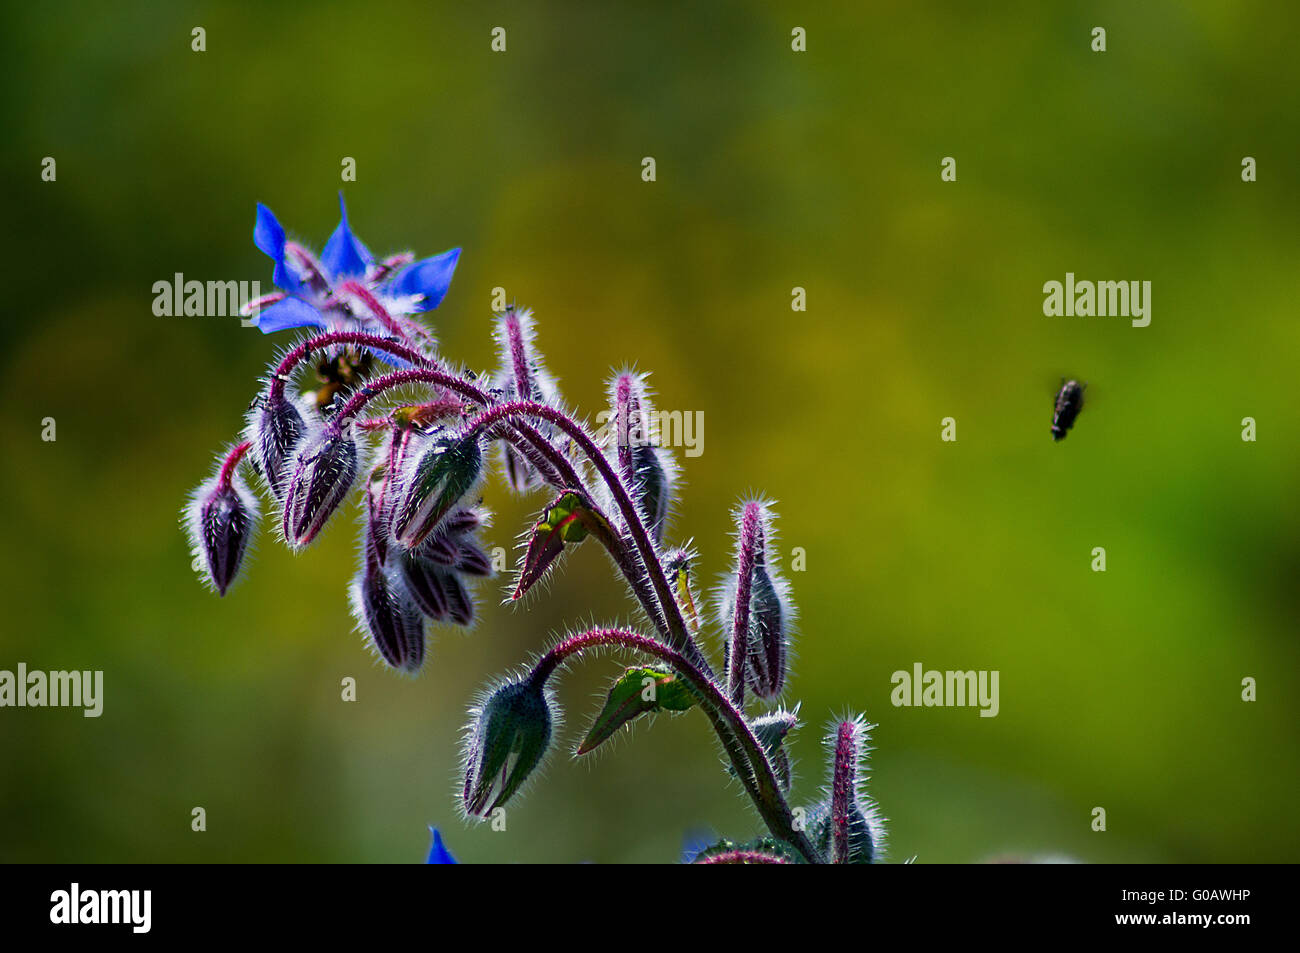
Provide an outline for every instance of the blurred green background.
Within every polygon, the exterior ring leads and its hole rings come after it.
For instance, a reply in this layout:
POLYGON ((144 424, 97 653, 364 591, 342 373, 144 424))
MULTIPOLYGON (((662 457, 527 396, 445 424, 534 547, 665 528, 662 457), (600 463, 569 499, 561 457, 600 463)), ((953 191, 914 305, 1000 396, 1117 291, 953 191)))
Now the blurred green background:
MULTIPOLYGON (((270 264, 250 242, 255 201, 266 201, 290 230, 319 249, 336 222, 341 158, 355 157, 359 181, 346 187, 354 229, 374 251, 465 249, 450 295, 432 317, 448 355, 487 368, 491 288, 537 310, 541 343, 568 399, 594 415, 611 366, 651 368, 662 408, 704 412, 705 454, 689 461, 674 535, 697 540, 707 578, 726 569, 730 507, 757 489, 778 499, 783 550, 806 549, 807 571, 791 575, 802 621, 790 700, 803 700, 795 804, 810 804, 826 778, 819 735, 831 714, 859 710, 877 723, 870 787, 889 821, 891 858, 967 862, 1013 852, 1102 861, 1297 861, 1300 853, 1296 608, 1300 550, 1296 290, 1300 89, 1293 46, 1300 8, 1260 3, 853 4, 832 9, 770 4, 6 4, 1 37, 6 188, 0 668, 104 669, 104 716, 54 709, 0 709, 0 859, 8 861, 418 861, 434 823, 462 861, 673 861, 688 829, 749 836, 759 823, 723 777, 703 718, 662 719, 585 764, 559 756, 498 833, 459 822, 452 799, 465 705, 488 677, 513 667, 570 625, 631 618, 631 606, 594 545, 579 551, 545 596, 514 612, 490 588, 475 631, 442 631, 418 680, 380 671, 353 632, 343 590, 355 564, 352 519, 341 515, 315 548, 296 558, 264 537, 246 582, 220 601, 195 582, 176 513, 240 418, 277 344, 230 318, 155 318, 151 285, 161 279, 270 280, 270 264), (1041 285, 1069 271, 1081 278, 1152 280, 1152 323, 1043 317, 1041 285), (1002 710, 892 708, 890 674, 920 661, 928 668, 1000 670, 1002 710), (1089 405, 1065 443, 1049 439, 1051 401, 1062 374, 1089 381, 1089 405), (1107 547, 1108 572, 1090 572, 1091 547, 1107 547), (941 157, 957 158, 958 182, 940 182, 941 157), (1108 29, 1108 52, 1089 50, 1091 27, 1108 29), (207 809, 208 832, 190 832, 191 807, 207 809), (1258 183, 1240 181, 1244 155, 1258 159, 1258 183), (507 53, 490 52, 492 27, 507 28, 507 53), (358 678, 359 701, 340 701, 343 677, 358 678), (1258 443, 1240 440, 1242 417, 1257 418, 1258 443), (57 182, 40 181, 41 157, 57 158, 57 182), (1258 702, 1239 699, 1244 676, 1258 678, 1258 702), (944 416, 957 418, 957 443, 939 441, 944 416), (792 287, 807 288, 808 312, 791 312, 792 287), (807 29, 807 53, 790 51, 792 27, 807 29), (192 27, 206 28, 207 52, 190 51, 192 27), (1108 831, 1089 829, 1094 806, 1107 808, 1108 831), (645 155, 657 158, 657 182, 640 180, 645 155), (58 441, 41 442, 41 419, 53 416, 58 441)), ((619 662, 606 655, 576 670, 561 686, 568 749, 619 662)), ((488 540, 507 547, 541 501, 512 499, 495 476, 485 495, 499 516, 488 540)))

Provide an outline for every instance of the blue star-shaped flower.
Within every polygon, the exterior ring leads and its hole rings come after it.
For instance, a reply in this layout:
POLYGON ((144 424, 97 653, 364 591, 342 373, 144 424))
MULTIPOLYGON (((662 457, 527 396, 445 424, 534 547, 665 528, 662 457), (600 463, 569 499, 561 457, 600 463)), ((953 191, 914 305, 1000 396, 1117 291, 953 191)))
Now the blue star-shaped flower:
POLYGON ((281 291, 259 303, 269 305, 256 317, 256 325, 265 333, 300 327, 315 327, 327 330, 370 330, 398 337, 410 337, 408 330, 425 333, 410 316, 436 308, 447 293, 461 250, 457 248, 416 262, 408 255, 398 255, 378 262, 351 231, 343 198, 340 192, 341 221, 326 244, 318 261, 303 247, 285 239, 285 231, 269 208, 259 202, 254 232, 255 245, 275 262, 273 281, 281 291))

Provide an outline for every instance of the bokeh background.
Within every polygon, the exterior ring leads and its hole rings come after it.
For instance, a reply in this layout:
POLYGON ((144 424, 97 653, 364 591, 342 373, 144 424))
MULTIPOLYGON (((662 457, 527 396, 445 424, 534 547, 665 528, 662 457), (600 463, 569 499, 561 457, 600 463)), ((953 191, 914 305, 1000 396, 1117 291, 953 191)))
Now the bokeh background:
MULTIPOLYGON (((587 764, 557 757, 501 833, 460 823, 453 802, 459 731, 474 691, 573 624, 631 618, 631 606, 595 546, 582 548, 544 598, 514 612, 490 589, 474 632, 442 631, 418 680, 379 670, 352 630, 343 591, 354 565, 354 531, 346 515, 300 558, 263 539, 248 579, 223 601, 195 582, 176 513, 239 422, 274 342, 228 318, 154 317, 152 283, 172 277, 271 281, 269 263, 250 242, 255 201, 267 202, 291 231, 318 248, 335 225, 342 157, 355 157, 359 181, 345 186, 355 230, 375 251, 465 249, 450 295, 432 317, 448 355, 488 368, 490 289, 537 309, 541 343, 568 399, 594 414, 611 366, 652 369, 662 408, 704 412, 704 455, 688 460, 674 536, 696 539, 708 578, 726 568, 730 506, 750 490, 778 499, 784 553, 803 546, 808 568, 791 579, 803 619, 790 698, 803 700, 795 803, 811 804, 826 776, 819 735, 831 714, 859 710, 877 723, 870 787, 890 821, 891 859, 969 862, 1011 853, 1106 861, 1293 861, 1300 858, 1297 728, 1300 419, 1296 407, 1300 98, 1294 43, 1300 10, 1281 3, 1152 3, 672 4, 6 4, 0 36, 5 201, 0 507, 0 668, 104 669, 104 716, 54 709, 0 709, 0 859, 8 861, 421 861, 434 823, 462 861, 671 862, 691 830, 750 836, 759 824, 723 776, 703 718, 660 719, 587 764), (1069 270, 1082 278, 1152 280, 1153 323, 1043 317, 1041 286, 1069 270), (1001 671, 1001 714, 890 706, 891 672, 924 666, 1001 671), (1066 442, 1049 439, 1051 399, 1062 374, 1089 381, 1089 405, 1066 442), (1108 572, 1090 572, 1091 547, 1107 547, 1108 572), (941 157, 957 158, 958 182, 940 182, 941 157), (1108 52, 1090 51, 1091 27, 1108 29, 1108 52), (942 417, 957 418, 957 443, 939 441, 942 417), (490 52, 492 27, 507 28, 507 53, 490 52), (358 678, 359 701, 340 701, 343 677, 358 678), (57 182, 40 181, 41 157, 57 158, 57 182), (1240 440, 1242 417, 1258 420, 1258 443, 1240 440), (190 831, 191 807, 207 809, 208 831, 190 831), (807 288, 807 313, 791 312, 792 287, 807 288), (1245 155, 1258 159, 1258 182, 1240 181, 1245 155), (790 51, 793 27, 807 29, 807 53, 790 51), (1258 701, 1240 700, 1243 677, 1258 679, 1258 701), (1094 806, 1107 808, 1108 831, 1089 829, 1094 806), (190 51, 192 27, 207 30, 207 52, 190 51), (657 158, 657 182, 639 177, 645 155, 657 158), (58 441, 41 442, 41 419, 53 416, 58 441)), ((619 663, 604 656, 562 683, 569 746, 619 663)), ((498 515, 491 542, 508 547, 542 500, 513 500, 496 477, 485 494, 498 515)))

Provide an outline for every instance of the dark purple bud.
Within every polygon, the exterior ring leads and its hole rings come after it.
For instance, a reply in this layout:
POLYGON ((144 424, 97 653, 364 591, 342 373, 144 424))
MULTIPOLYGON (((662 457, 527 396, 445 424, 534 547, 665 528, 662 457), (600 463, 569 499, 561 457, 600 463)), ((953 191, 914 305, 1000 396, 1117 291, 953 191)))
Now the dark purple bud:
POLYGON ((607 445, 612 443, 616 468, 628 488, 651 535, 657 544, 662 543, 676 480, 676 464, 669 452, 658 445, 658 435, 645 374, 626 371, 616 375, 610 385, 610 404, 607 445))
POLYGON ((485 552, 467 541, 462 541, 459 546, 458 558, 455 564, 455 569, 459 572, 470 576, 483 577, 490 577, 493 573, 491 559, 485 552))
POLYGON ((286 395, 283 388, 273 386, 261 398, 250 414, 248 434, 254 448, 254 457, 269 487, 277 499, 282 500, 286 491, 285 483, 290 475, 289 466, 295 449, 307 430, 307 425, 298 409, 286 395))
POLYGON ((403 482, 405 493, 395 512, 394 530, 399 541, 408 549, 414 549, 438 526, 440 522, 477 484, 482 473, 482 453, 477 432, 463 435, 433 438, 416 458, 403 482))
POLYGON ((236 472, 237 465, 251 445, 247 441, 235 447, 224 459, 217 473, 197 488, 184 512, 184 521, 191 543, 196 572, 221 596, 225 594, 236 578, 256 526, 259 514, 256 499, 236 472))
MULTIPOLYGON (((496 316, 494 331, 500 363, 495 382, 504 399, 533 401, 554 405, 557 399, 557 389, 553 380, 546 371, 535 344, 535 329, 531 311, 511 306, 496 316)), ((503 469, 508 485, 517 492, 525 492, 539 485, 542 480, 536 469, 517 449, 502 442, 503 469)), ((551 436, 551 426, 542 423, 538 430, 551 436)))
POLYGON ((666 451, 654 446, 646 445, 631 448, 634 472, 633 496, 650 533, 657 544, 661 544, 671 503, 673 478, 672 468, 666 464, 669 459, 666 451))
POLYGON ((402 579, 413 601, 423 614, 434 621, 450 621, 461 626, 469 626, 474 620, 474 603, 469 591, 455 572, 408 553, 398 557, 402 579))
POLYGON ((454 566, 460 557, 460 547, 450 536, 439 530, 430 534, 412 553, 424 559, 442 566, 454 566))
POLYGON ((470 626, 474 619, 474 604, 468 589, 460 579, 454 574, 448 574, 443 581, 443 587, 448 599, 448 613, 452 622, 462 626, 470 626))
POLYGON ((355 441, 335 424, 329 424, 314 438, 306 440, 295 455, 295 470, 288 484, 284 502, 282 529, 287 543, 296 549, 310 544, 350 491, 357 475, 358 451, 355 441))
POLYGON ((472 817, 486 818, 497 808, 503 805, 517 792, 541 761, 549 748, 552 736, 553 718, 543 679, 527 679, 520 682, 508 682, 491 691, 473 712, 474 719, 465 739, 463 801, 465 812, 472 817))
POLYGON ((408 553, 399 556, 400 566, 406 587, 416 605, 425 616, 435 621, 445 620, 448 615, 448 596, 442 582, 449 574, 427 561, 408 553))
POLYGON ((422 664, 425 650, 424 623, 419 611, 403 589, 401 581, 392 577, 370 558, 353 581, 351 596, 353 612, 370 643, 387 664, 399 670, 412 673, 418 671, 422 664))
POLYGON ((781 598, 766 567, 761 562, 754 566, 751 584, 749 651, 747 678, 751 689, 761 698, 771 698, 780 694, 784 686, 787 664, 784 612, 781 598))
POLYGON ((475 509, 466 507, 454 510, 445 517, 441 529, 445 533, 450 536, 462 536, 478 529, 486 523, 483 516, 475 509))
POLYGON ((720 622, 729 634, 727 653, 729 693, 734 703, 743 704, 745 685, 761 698, 773 698, 783 690, 787 672, 788 634, 793 618, 793 606, 789 599, 788 586, 775 570, 770 557, 772 537, 772 515, 766 503, 751 501, 741 507, 738 516, 736 567, 719 592, 720 622))

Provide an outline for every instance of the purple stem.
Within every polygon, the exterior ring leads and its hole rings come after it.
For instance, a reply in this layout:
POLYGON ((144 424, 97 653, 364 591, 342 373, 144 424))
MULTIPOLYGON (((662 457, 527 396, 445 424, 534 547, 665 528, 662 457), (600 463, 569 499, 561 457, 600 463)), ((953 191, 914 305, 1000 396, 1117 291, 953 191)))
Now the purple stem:
POLYGON ((486 428, 497 421, 519 416, 539 418, 555 425, 566 433, 588 458, 607 485, 641 557, 641 561, 651 581, 668 624, 668 637, 674 647, 687 653, 695 664, 711 674, 711 668, 687 628, 679 606, 669 586, 653 543, 650 539, 638 509, 633 502, 626 487, 611 467, 608 460, 583 427, 563 413, 543 404, 527 401, 517 401, 497 405, 486 410, 467 424, 467 429, 486 428))
POLYGON ((803 831, 796 826, 794 816, 781 790, 765 751, 740 711, 733 705, 710 678, 679 651, 654 639, 629 630, 614 628, 597 628, 563 639, 540 657, 529 676, 537 685, 543 683, 570 657, 592 647, 616 645, 641 651, 669 664, 680 673, 700 700, 737 773, 774 836, 790 844, 811 863, 821 863, 822 859, 803 831))
MULTIPOLYGON (((622 488, 604 458, 584 430, 567 416, 546 406, 529 402, 494 405, 470 422, 467 429, 479 428, 486 430, 498 421, 510 423, 552 466, 560 478, 553 484, 559 488, 587 486, 566 457, 527 423, 508 420, 513 416, 535 416, 557 424, 587 451, 602 473, 617 499, 622 488)), ((660 565, 651 546, 646 571, 656 589, 653 593, 646 590, 643 576, 624 546, 609 548, 611 556, 656 628, 663 626, 670 641, 676 631, 707 672, 710 668, 687 631, 679 609, 669 590, 660 565)), ((353 418, 365 404, 386 390, 414 382, 435 383, 460 392, 482 404, 491 405, 490 396, 460 378, 434 366, 395 371, 369 381, 350 398, 339 411, 337 420, 353 418)), ((635 525, 646 545, 651 545, 638 513, 632 508, 635 525)), ((591 508, 604 519, 604 514, 591 502, 591 508)), ((623 490, 622 498, 630 508, 631 501, 623 490)), ((642 562, 646 562, 646 549, 642 549, 642 562)))
POLYGON ((223 490, 230 488, 232 479, 236 468, 243 457, 252 446, 251 441, 244 441, 233 447, 224 460, 218 475, 218 484, 223 490))

